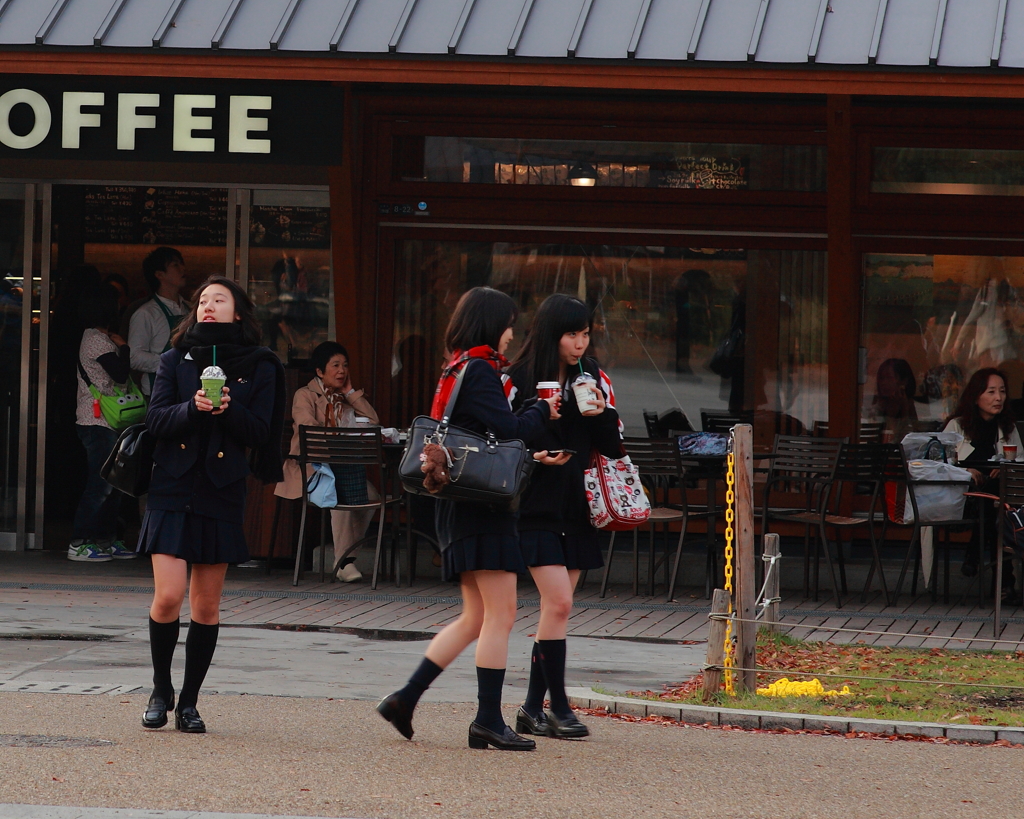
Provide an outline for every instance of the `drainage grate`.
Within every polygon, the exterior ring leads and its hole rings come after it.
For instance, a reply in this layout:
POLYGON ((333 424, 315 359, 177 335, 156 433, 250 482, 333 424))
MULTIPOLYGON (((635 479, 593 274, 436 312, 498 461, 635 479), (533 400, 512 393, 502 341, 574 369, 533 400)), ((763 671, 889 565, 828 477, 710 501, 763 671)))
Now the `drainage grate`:
POLYGON ((0 747, 47 748, 72 748, 109 747, 115 745, 113 741, 99 739, 58 736, 11 734, 0 734, 0 747))
POLYGON ((98 684, 66 683, 51 681, 6 680, 0 682, 0 692, 7 693, 32 693, 94 695, 105 694, 114 695, 127 693, 138 690, 139 686, 110 684, 98 684))

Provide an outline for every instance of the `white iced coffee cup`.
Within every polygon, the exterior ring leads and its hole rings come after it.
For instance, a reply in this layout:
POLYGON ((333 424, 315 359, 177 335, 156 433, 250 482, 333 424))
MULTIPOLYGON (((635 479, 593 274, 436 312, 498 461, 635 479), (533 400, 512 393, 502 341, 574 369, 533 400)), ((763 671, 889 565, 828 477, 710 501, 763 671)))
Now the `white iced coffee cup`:
POLYGON ((582 372, 574 380, 572 386, 573 391, 580 413, 593 412, 596 408, 590 402, 596 399, 597 383, 593 376, 586 372, 582 372))

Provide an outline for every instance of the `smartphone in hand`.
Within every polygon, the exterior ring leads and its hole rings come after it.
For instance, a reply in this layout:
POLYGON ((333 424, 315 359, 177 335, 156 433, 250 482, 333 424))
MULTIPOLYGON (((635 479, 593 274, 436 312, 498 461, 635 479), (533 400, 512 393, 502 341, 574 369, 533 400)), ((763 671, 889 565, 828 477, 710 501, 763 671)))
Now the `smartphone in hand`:
POLYGON ((565 454, 574 455, 578 453, 574 450, 568 449, 548 449, 548 455, 552 456, 561 454, 565 454))

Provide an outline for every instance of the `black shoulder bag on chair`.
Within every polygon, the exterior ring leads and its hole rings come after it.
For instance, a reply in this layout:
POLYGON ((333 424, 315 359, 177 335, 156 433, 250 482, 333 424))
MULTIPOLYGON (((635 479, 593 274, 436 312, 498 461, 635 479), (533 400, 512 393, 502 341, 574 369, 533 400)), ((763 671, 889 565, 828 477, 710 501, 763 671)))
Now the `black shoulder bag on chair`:
POLYGON ((127 427, 121 432, 115 445, 100 471, 100 475, 116 489, 134 497, 140 497, 148 492, 153 468, 153 454, 156 442, 155 436, 148 431, 144 422, 127 427))
POLYGON ((451 425, 449 421, 456 404, 466 370, 472 364, 471 360, 460 371, 441 420, 425 416, 415 418, 409 430, 407 443, 400 465, 400 478, 404 489, 410 493, 455 501, 509 506, 514 503, 525 488, 535 463, 524 442, 516 439, 500 441, 491 433, 483 435, 451 425), (423 466, 426 460, 424 448, 432 444, 439 446, 447 461, 448 482, 433 492, 424 486, 423 466))

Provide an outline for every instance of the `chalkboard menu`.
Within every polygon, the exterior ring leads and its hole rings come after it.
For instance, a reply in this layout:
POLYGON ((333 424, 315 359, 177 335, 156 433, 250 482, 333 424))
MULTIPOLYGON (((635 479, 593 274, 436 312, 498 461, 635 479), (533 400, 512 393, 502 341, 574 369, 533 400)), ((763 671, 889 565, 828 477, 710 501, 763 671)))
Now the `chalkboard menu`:
POLYGON ((744 189, 748 187, 749 173, 749 157, 678 156, 673 158, 670 169, 652 171, 652 178, 656 187, 691 189, 723 189, 727 190, 744 189))
POLYGON ((218 247, 226 245, 227 211, 227 191, 222 189, 116 186, 88 186, 85 192, 85 241, 95 243, 169 245, 218 247))
POLYGON ((294 206, 253 206, 251 210, 250 227, 250 245, 257 247, 308 249, 328 249, 330 245, 330 208, 294 206))

